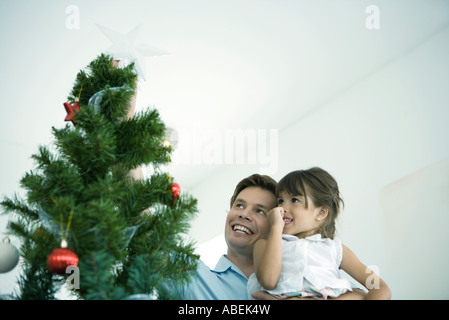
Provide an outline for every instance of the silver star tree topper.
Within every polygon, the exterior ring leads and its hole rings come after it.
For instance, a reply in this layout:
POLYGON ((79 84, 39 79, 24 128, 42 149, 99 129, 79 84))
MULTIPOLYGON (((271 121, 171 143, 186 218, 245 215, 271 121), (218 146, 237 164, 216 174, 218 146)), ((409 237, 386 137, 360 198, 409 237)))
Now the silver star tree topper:
POLYGON ((138 74, 145 82, 146 80, 146 66, 145 57, 167 55, 168 53, 162 50, 143 43, 137 44, 136 41, 136 37, 142 24, 139 24, 126 34, 123 34, 103 26, 97 25, 97 26, 106 36, 114 44, 105 51, 112 55, 114 59, 120 59, 120 64, 125 64, 133 62, 135 63, 135 67, 138 74))

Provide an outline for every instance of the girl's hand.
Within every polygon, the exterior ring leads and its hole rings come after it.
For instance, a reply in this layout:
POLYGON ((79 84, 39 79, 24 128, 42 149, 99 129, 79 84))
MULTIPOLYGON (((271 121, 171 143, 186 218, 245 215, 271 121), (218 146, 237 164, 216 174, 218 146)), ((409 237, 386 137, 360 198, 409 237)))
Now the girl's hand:
POLYGON ((283 230, 285 223, 284 219, 283 221, 284 213, 284 209, 281 207, 276 207, 269 211, 267 216, 268 220, 269 223, 272 228, 275 227, 281 227, 283 230))

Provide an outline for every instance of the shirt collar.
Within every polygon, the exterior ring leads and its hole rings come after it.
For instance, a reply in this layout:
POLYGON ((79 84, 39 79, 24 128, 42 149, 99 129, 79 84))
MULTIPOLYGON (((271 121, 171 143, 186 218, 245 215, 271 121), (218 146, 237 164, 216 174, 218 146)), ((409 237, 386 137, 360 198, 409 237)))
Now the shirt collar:
POLYGON ((217 273, 223 273, 227 271, 229 269, 231 269, 246 278, 246 277, 242 271, 233 263, 225 256, 227 255, 222 255, 216 265, 214 269, 210 271, 217 273))
MULTIPOLYGON (((324 241, 324 240, 321 235, 322 234, 315 234, 311 236, 305 238, 305 240, 316 241, 320 242, 324 241)), ((286 234, 283 234, 282 237, 284 240, 288 241, 292 241, 301 240, 295 236, 286 234)))

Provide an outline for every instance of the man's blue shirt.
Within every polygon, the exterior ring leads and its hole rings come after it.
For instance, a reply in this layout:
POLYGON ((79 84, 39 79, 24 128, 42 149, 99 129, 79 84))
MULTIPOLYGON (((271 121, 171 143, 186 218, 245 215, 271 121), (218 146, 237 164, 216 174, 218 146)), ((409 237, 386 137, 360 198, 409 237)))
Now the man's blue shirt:
POLYGON ((219 260, 215 268, 212 270, 201 261, 198 262, 198 267, 195 273, 195 276, 188 285, 179 290, 182 298, 186 300, 248 300, 247 287, 247 282, 248 280, 241 270, 234 265, 224 254, 219 260))

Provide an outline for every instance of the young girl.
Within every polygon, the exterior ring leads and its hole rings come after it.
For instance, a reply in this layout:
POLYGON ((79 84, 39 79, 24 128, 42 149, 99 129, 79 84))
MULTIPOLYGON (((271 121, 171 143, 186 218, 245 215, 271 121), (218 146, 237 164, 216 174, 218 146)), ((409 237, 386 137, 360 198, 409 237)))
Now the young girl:
POLYGON ((352 289, 348 280, 340 278, 339 269, 343 270, 368 289, 367 299, 390 299, 391 295, 390 290, 384 281, 363 264, 359 260, 354 253, 342 244, 338 238, 334 238, 335 230, 335 221, 340 210, 340 205, 344 203, 340 196, 337 183, 333 177, 323 169, 315 167, 308 170, 302 170, 291 172, 278 183, 277 190, 279 205, 268 213, 267 218, 272 228, 267 239, 261 239, 256 242, 253 250, 255 273, 248 279, 248 292, 250 300, 253 292, 264 290, 279 298, 298 297, 312 297, 320 299, 334 298, 352 289))

